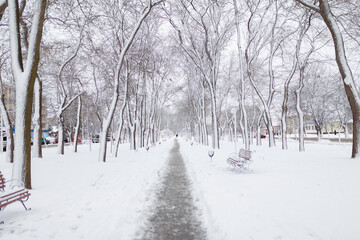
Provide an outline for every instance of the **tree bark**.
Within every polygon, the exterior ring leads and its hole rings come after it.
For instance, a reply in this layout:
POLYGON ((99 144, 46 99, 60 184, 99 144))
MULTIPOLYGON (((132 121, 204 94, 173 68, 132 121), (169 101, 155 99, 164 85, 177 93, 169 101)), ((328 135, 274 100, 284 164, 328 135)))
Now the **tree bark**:
POLYGON ((74 152, 77 152, 78 141, 78 137, 81 124, 81 119, 82 103, 81 96, 78 97, 78 101, 77 118, 77 122, 75 130, 74 139, 74 152))
POLYGON ((215 149, 215 148, 218 149, 220 148, 219 141, 219 129, 217 119, 216 108, 216 96, 215 89, 214 91, 212 87, 211 89, 211 110, 212 128, 212 148, 215 149))
POLYGON ((117 157, 118 155, 118 149, 121 139, 122 131, 124 123, 124 113, 126 106, 126 98, 125 96, 124 102, 121 108, 120 113, 120 121, 118 129, 117 136, 115 143, 114 157, 117 157))
POLYGON ((46 0, 37 0, 32 25, 31 33, 29 39, 29 45, 25 68, 24 68, 21 49, 19 5, 17 1, 8 1, 9 15, 9 24, 10 40, 12 64, 13 75, 15 80, 16 90, 16 97, 15 144, 14 161, 11 186, 9 187, 20 186, 24 182, 26 188, 31 189, 31 137, 30 133, 34 82, 37 74, 40 52, 40 48, 46 5, 46 0))
POLYGON ((295 91, 296 97, 296 111, 298 115, 299 125, 299 130, 298 128, 299 134, 299 151, 305 151, 304 142, 304 116, 303 112, 301 108, 301 92, 303 88, 303 76, 300 76, 300 81, 298 89, 295 91))
MULTIPOLYGON (((34 115, 32 120, 34 129, 33 130, 33 157, 36 158, 42 158, 42 127, 41 129, 42 121, 42 116, 41 118, 42 110, 42 83, 38 76, 35 81, 34 90, 34 101, 35 99, 34 106, 34 115)), ((43 140, 46 141, 46 139, 43 140)))
POLYGON ((1 20, 5 11, 5 8, 6 10, 8 3, 7 5, 7 0, 0 0, 0 20, 1 20))

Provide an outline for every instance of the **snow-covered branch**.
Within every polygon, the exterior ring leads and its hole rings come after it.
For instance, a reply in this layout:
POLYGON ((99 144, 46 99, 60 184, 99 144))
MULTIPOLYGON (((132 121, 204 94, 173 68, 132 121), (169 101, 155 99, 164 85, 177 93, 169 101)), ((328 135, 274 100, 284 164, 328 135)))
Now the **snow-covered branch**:
POLYGON ((36 74, 36 71, 32 72, 37 69, 37 63, 39 59, 39 53, 38 49, 40 48, 40 44, 42 35, 43 25, 45 14, 46 4, 46 0, 42 0, 40 1, 36 1, 36 3, 38 11, 35 11, 32 24, 31 33, 29 39, 29 44, 28 53, 25 70, 25 74, 29 74, 30 75, 32 73, 36 74), (36 66, 34 69, 35 64, 36 66))
POLYGON ((18 1, 10 1, 8 4, 9 11, 10 43, 11 54, 12 62, 13 73, 15 77, 15 78, 19 78, 23 69, 22 57, 20 37, 20 34, 19 19, 18 1))
POLYGON ((77 55, 80 49, 82 40, 82 33, 84 29, 84 26, 82 30, 81 30, 78 44, 74 52, 62 65, 59 70, 58 77, 59 82, 61 86, 65 99, 66 97, 66 93, 65 88, 63 84, 62 77, 62 73, 65 68, 77 55))
POLYGON ((320 8, 317 6, 305 0, 294 0, 303 5, 304 5, 304 6, 309 8, 317 12, 320 12, 320 8))
POLYGON ((4 13, 7 6, 8 5, 7 0, 0 0, 0 21, 2 18, 4 13))
POLYGON ((114 87, 116 87, 119 85, 120 73, 123 62, 126 54, 132 44, 135 37, 141 26, 141 25, 151 11, 151 10, 154 5, 150 3, 144 10, 142 15, 136 24, 135 27, 132 32, 124 47, 121 52, 118 63, 116 69, 116 75, 114 79, 114 87))
POLYGON ((144 21, 150 13, 153 7, 162 2, 163 1, 158 1, 154 3, 150 0, 147 6, 143 9, 142 14, 136 23, 130 35, 126 41, 124 46, 121 51, 115 70, 115 75, 113 79, 113 94, 111 104, 108 112, 106 117, 102 123, 102 126, 100 144, 99 161, 106 162, 106 143, 107 133, 114 115, 118 100, 119 96, 120 73, 121 71, 125 56, 127 52, 131 46, 141 26, 144 21))
POLYGON ((81 92, 79 93, 72 98, 68 103, 61 108, 62 111, 60 112, 63 112, 71 105, 73 101, 77 99, 79 96, 83 94, 83 92, 81 92))

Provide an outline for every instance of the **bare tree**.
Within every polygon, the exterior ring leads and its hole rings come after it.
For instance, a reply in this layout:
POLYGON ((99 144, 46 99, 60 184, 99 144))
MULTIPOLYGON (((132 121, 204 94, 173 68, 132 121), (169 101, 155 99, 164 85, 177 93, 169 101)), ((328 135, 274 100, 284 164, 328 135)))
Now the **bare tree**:
POLYGON ((29 44, 28 53, 25 67, 23 61, 20 34, 20 30, 19 5, 17 1, 9 1, 9 18, 10 40, 12 63, 12 69, 15 80, 16 88, 16 122, 14 163, 12 177, 13 180, 10 186, 17 186, 25 182, 25 187, 31 189, 31 138, 30 134, 33 92, 34 83, 36 77, 39 59, 39 54, 46 4, 46 0, 39 0, 35 2, 35 7, 31 33, 29 37, 29 44))
POLYGON ((326 70, 318 65, 314 65, 310 68, 309 66, 306 76, 304 69, 299 73, 305 75, 299 77, 305 80, 304 97, 307 111, 311 116, 317 133, 318 141, 323 137, 323 127, 325 122, 327 122, 331 113, 331 99, 333 98, 334 90, 334 84, 328 80, 331 77, 326 74, 326 70))
MULTIPOLYGON (((41 80, 37 74, 34 86, 34 111, 32 120, 33 128, 34 126, 33 132, 33 136, 32 140, 33 146, 33 158, 42 158, 42 128, 41 130, 42 117, 41 113, 42 109, 42 85, 41 80)), ((22 29, 23 35, 22 41, 27 52, 29 49, 29 36, 30 36, 28 24, 26 21, 26 17, 24 14, 27 2, 26 0, 20 0, 19 11, 20 24, 22 29)))
POLYGON ((287 149, 286 122, 287 111, 288 107, 289 89, 290 82, 292 79, 298 67, 300 69, 299 88, 295 91, 296 95, 296 109, 298 114, 299 122, 299 150, 304 152, 304 135, 303 131, 304 127, 303 120, 303 113, 300 106, 301 98, 301 93, 303 86, 303 73, 309 57, 313 50, 313 48, 309 51, 304 60, 301 63, 300 55, 300 51, 304 36, 305 36, 310 26, 310 22, 311 16, 305 14, 301 17, 304 19, 299 19, 298 35, 295 48, 295 52, 292 57, 293 59, 292 67, 284 83, 284 95, 282 107, 281 122, 282 144, 282 149, 287 149))
POLYGON ((229 17, 225 1, 208 1, 206 0, 197 2, 185 0, 182 0, 177 10, 176 9, 177 19, 172 14, 170 9, 167 13, 169 21, 177 32, 180 44, 182 48, 191 61, 199 68, 207 84, 210 95, 212 127, 212 148, 220 148, 219 141, 218 112, 217 108, 216 93, 217 82, 218 78, 221 52, 229 40, 232 29, 232 21, 229 17))
POLYGON ((134 27, 130 35, 124 43, 119 56, 115 70, 115 74, 113 78, 113 94, 111 103, 110 108, 105 118, 102 123, 101 130, 100 139, 100 143, 99 162, 106 162, 106 149, 107 141, 106 141, 109 128, 114 115, 115 110, 117 105, 119 94, 120 74, 125 56, 127 52, 131 46, 134 40, 136 35, 144 21, 150 13, 153 7, 154 7, 162 2, 162 0, 155 2, 149 0, 148 5, 143 9, 142 13, 134 27))
POLYGON ((57 153, 60 154, 64 154, 64 111, 71 105, 73 101, 77 99, 83 92, 78 93, 68 101, 68 94, 65 87, 62 75, 64 70, 77 55, 81 46, 82 32, 81 30, 79 41, 76 48, 69 58, 62 64, 57 75, 58 81, 58 83, 60 87, 61 97, 61 101, 59 106, 56 112, 56 115, 58 123, 58 142, 57 153))
MULTIPOLYGON (((208 145, 208 133, 206 123, 206 88, 207 84, 198 68, 191 62, 184 60, 184 72, 187 82, 187 96, 189 103, 193 110, 196 119, 198 132, 198 139, 201 144, 208 145)), ((179 56, 179 58, 186 58, 183 56, 179 56)))
POLYGON ((352 158, 355 158, 359 156, 360 144, 360 96, 357 90, 353 75, 346 56, 345 48, 345 44, 343 39, 342 34, 335 16, 333 14, 328 0, 320 0, 318 5, 312 3, 306 0, 295 0, 304 6, 320 14, 331 33, 334 44, 336 57, 336 61, 344 84, 345 91, 349 101, 352 110, 353 120, 353 137, 352 154, 352 158))
POLYGON ((239 24, 240 18, 240 14, 237 5, 237 0, 233 0, 234 4, 235 17, 235 21, 237 36, 237 45, 238 51, 240 78, 241 91, 240 94, 241 99, 240 104, 242 114, 243 122, 243 128, 242 128, 244 131, 243 136, 245 144, 245 149, 249 150, 250 148, 249 136, 248 131, 248 121, 247 114, 245 106, 245 84, 244 73, 243 60, 241 44, 241 35, 240 22, 239 24))
POLYGON ((273 58, 280 45, 281 41, 275 41, 275 30, 277 29, 278 17, 278 8, 277 1, 264 4, 259 1, 248 0, 246 4, 249 10, 249 16, 247 22, 247 30, 248 34, 247 41, 247 45, 245 51, 245 56, 247 71, 247 75, 251 83, 263 106, 263 112, 264 110, 263 118, 268 130, 269 136, 269 146, 272 147, 275 145, 271 116, 270 112, 270 108, 275 90, 274 88, 275 84, 272 66, 273 58), (267 100, 266 97, 259 87, 256 80, 260 78, 259 73, 262 69, 264 60, 260 59, 260 52, 269 44, 270 46, 268 61, 268 74, 269 78, 267 100), (264 20, 268 17, 269 11, 274 3, 276 12, 274 20, 271 22, 264 20), (270 33, 265 30, 269 28, 271 29, 270 33))

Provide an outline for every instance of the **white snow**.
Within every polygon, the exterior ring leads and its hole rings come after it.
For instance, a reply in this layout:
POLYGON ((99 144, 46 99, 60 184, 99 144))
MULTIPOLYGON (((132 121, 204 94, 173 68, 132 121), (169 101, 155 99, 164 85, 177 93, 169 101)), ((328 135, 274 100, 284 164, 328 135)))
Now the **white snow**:
MULTIPOLYGON (((331 144, 315 143, 306 145, 306 152, 297 152, 298 142, 289 142, 289 150, 285 151, 281 150, 281 142, 276 149, 270 149, 266 146, 254 147, 253 157, 254 161, 250 168, 250 172, 242 173, 227 166, 226 159, 230 153, 235 151, 234 143, 222 144, 222 151, 215 151, 212 163, 207 155, 208 148, 201 146, 191 146, 187 144, 182 144, 182 153, 186 160, 194 186, 198 207, 204 212, 203 221, 207 228, 210 239, 297 239, 301 240, 312 239, 346 239, 350 240, 360 239, 360 229, 358 225, 360 221, 360 189, 358 185, 360 178, 360 161, 349 158, 352 149, 350 144, 331 144)), ((268 145, 264 141, 263 145, 268 145)))
MULTIPOLYGON (((148 152, 141 150, 137 152, 130 152, 127 145, 120 145, 119 150, 119 158, 108 157, 106 163, 97 162, 99 144, 92 144, 92 151, 89 151, 89 145, 79 145, 78 154, 74 153, 68 149, 65 155, 57 155, 55 147, 43 148, 43 159, 32 159, 32 181, 33 189, 30 197, 25 206, 33 209, 27 212, 20 203, 13 203, 0 212, 0 221, 4 221, 5 225, 0 225, 0 239, 10 240, 50 239, 68 240, 75 239, 132 239, 138 229, 138 225, 144 222, 142 214, 152 201, 153 189, 160 179, 160 174, 172 144, 168 141, 154 148, 150 148, 148 152)), ((0 169, 7 179, 11 179, 11 164, 5 161, 5 153, 2 153, 0 163, 0 169)))
MULTIPOLYGON (((216 150, 212 162, 206 154, 210 148, 180 140, 180 149, 186 162, 189 176, 193 183, 195 204, 202 210, 202 220, 207 230, 209 239, 233 240, 250 239, 262 240, 275 239, 300 239, 353 240, 360 239, 360 209, 359 205, 360 199, 360 161, 349 158, 352 145, 326 142, 306 144, 306 152, 301 153, 297 152, 297 142, 289 141, 289 150, 283 151, 279 142, 278 147, 269 149, 264 141, 261 147, 252 146, 254 162, 251 166, 251 171, 242 173, 227 166, 226 157, 235 150, 234 143, 221 142, 221 150, 216 150)), ((0 227, 0 239, 12 240, 53 239, 134 239, 145 222, 147 214, 155 198, 155 192, 159 185, 173 141, 167 141, 148 151, 141 149, 137 152, 130 151, 128 143, 119 147, 119 158, 113 158, 109 152, 106 164, 97 161, 99 144, 92 144, 92 151, 85 145, 80 145, 78 154, 67 150, 65 155, 56 155, 56 148, 43 148, 44 159, 32 159, 33 189, 27 205, 32 211, 25 211, 20 203, 13 203, 0 213, 0 220, 5 221, 0 227)), ((5 152, 0 157, 0 170, 10 180, 12 165, 5 161, 5 152)))

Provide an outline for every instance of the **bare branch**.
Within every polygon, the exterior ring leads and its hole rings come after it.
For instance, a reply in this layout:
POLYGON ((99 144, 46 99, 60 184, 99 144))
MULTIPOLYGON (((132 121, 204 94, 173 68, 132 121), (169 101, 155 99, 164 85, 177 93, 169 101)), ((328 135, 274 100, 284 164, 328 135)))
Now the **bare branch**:
POLYGON ((64 69, 77 55, 81 46, 82 38, 82 34, 85 26, 85 24, 80 33, 79 41, 77 46, 74 52, 63 64, 60 68, 58 75, 58 79, 62 89, 64 96, 66 96, 66 93, 65 88, 63 84, 62 77, 62 73, 64 69))
POLYGON ((8 2, 7 4, 7 0, 0 0, 0 20, 1 20, 6 8, 7 8, 8 2))
POLYGON ((81 92, 79 93, 75 96, 64 106, 63 106, 61 110, 62 110, 62 112, 66 110, 72 103, 75 99, 76 99, 85 92, 81 92))
POLYGON ((296 1, 304 6, 309 8, 317 12, 320 12, 320 8, 317 6, 305 0, 294 0, 296 1))

